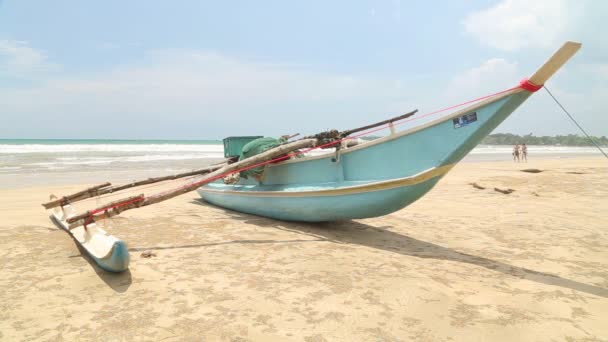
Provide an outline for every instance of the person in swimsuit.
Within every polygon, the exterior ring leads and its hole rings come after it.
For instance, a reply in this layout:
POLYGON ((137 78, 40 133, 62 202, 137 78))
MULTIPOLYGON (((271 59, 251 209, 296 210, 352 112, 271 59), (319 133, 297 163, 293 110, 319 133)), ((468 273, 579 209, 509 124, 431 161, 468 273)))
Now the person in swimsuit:
POLYGON ((521 153, 522 161, 528 162, 527 161, 527 147, 525 143, 524 142, 521 146, 521 153))
POLYGON ((513 149, 513 153, 514 162, 518 162, 520 161, 519 156, 520 152, 519 148, 519 144, 516 144, 513 149))

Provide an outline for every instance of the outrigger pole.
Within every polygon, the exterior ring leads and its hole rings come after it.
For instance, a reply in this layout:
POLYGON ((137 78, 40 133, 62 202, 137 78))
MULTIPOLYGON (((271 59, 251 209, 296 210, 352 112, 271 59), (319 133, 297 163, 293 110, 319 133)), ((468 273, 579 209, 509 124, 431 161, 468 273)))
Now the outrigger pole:
POLYGON ((226 163, 214 165, 202 169, 171 175, 146 179, 140 181, 136 181, 118 186, 111 186, 111 183, 107 182, 61 198, 42 204, 47 210, 56 207, 61 206, 105 194, 112 193, 131 188, 169 180, 174 180, 191 176, 207 174, 223 167, 226 163))
MULTIPOLYGON (((285 144, 269 150, 255 156, 230 164, 219 167, 200 180, 185 185, 181 187, 149 196, 140 195, 123 199, 109 203, 90 211, 71 216, 66 220, 69 225, 69 229, 87 225, 98 220, 112 217, 131 209, 142 207, 164 201, 197 189, 201 186, 223 177, 232 173, 238 172, 245 168, 254 167, 278 157, 285 156, 285 159, 289 158, 288 153, 304 148, 313 147, 317 143, 317 139, 304 139, 285 144)), ((50 203, 57 202, 57 200, 50 203)))
POLYGON ((64 206, 70 203, 101 195, 101 194, 110 192, 112 191, 107 191, 111 184, 112 183, 107 182, 102 184, 94 186, 78 192, 63 197, 46 203, 41 204, 47 209, 50 209, 59 206, 64 206), (102 192, 102 188, 104 191, 102 192))

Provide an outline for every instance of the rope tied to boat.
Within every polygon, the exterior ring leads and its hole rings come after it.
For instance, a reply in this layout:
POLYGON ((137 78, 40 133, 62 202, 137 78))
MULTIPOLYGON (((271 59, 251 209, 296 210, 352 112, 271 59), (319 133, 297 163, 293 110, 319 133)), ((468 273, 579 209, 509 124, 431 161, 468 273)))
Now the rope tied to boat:
POLYGON ((550 96, 562 110, 570 119, 580 130, 595 147, 608 159, 608 155, 600 146, 583 128, 574 118, 571 114, 561 103, 546 86, 542 86, 550 96))

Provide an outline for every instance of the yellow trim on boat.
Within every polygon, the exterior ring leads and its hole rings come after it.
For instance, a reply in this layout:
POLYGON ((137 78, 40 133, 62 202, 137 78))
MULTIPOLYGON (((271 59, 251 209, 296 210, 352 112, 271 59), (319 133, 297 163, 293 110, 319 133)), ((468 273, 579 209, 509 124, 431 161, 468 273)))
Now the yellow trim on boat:
POLYGON ((322 190, 300 191, 295 192, 285 191, 246 191, 226 190, 212 189, 208 187, 203 187, 198 190, 205 193, 219 193, 229 195, 264 197, 309 197, 346 195, 386 190, 407 186, 415 185, 445 174, 456 164, 450 164, 442 166, 430 168, 415 175, 408 177, 376 182, 360 185, 322 190))

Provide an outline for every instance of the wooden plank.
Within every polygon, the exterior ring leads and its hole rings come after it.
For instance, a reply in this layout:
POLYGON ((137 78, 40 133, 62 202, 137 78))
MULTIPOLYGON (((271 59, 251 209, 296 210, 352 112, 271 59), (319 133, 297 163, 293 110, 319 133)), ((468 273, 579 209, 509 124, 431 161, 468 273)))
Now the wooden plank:
POLYGON ((568 41, 549 58, 529 79, 530 82, 536 85, 542 85, 551 77, 581 48, 582 44, 577 42, 568 41))

